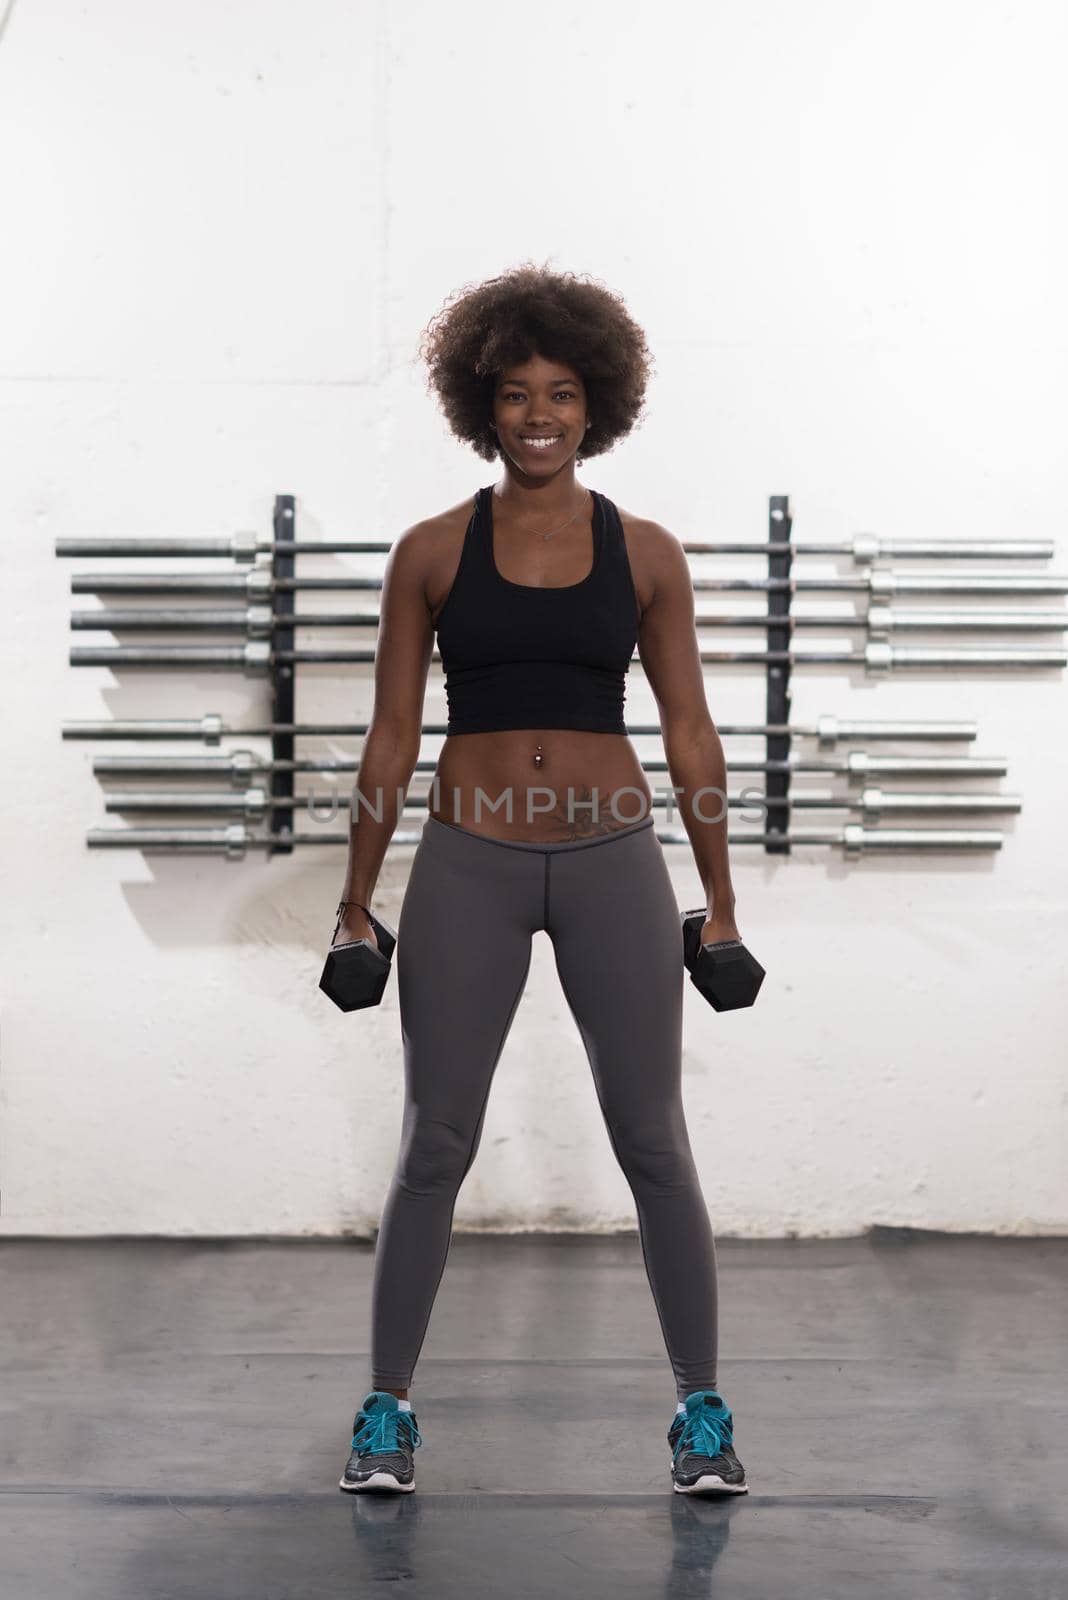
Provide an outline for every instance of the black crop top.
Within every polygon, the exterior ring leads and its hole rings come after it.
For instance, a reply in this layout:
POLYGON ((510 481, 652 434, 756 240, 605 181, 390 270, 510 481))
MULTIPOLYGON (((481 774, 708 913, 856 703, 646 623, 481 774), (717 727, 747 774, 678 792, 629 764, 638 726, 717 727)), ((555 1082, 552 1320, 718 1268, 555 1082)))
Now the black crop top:
POLYGON ((640 614, 618 509, 608 498, 593 489, 593 565, 587 577, 574 585, 547 587, 516 584, 500 575, 493 558, 492 485, 477 490, 456 575, 437 622, 438 648, 446 672, 447 735, 520 728, 565 728, 624 733, 625 678, 636 646, 640 614))

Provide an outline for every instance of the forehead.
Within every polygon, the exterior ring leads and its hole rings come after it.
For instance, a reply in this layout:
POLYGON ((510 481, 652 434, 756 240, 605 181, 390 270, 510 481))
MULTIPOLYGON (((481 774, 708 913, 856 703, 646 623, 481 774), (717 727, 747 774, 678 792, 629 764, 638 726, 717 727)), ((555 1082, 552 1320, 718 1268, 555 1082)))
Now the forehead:
POLYGON ((510 363, 503 369, 500 382, 519 382, 527 385, 542 382, 552 385, 558 382, 580 383, 581 379, 577 370, 564 361, 536 355, 527 361, 510 363))

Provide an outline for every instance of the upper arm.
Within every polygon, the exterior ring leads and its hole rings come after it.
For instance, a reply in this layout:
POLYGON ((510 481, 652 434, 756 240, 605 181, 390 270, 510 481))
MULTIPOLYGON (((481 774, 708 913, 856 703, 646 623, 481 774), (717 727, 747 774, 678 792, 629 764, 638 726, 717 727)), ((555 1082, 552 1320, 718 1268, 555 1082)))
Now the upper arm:
POLYGON ((688 732, 711 724, 695 627, 694 592, 688 559, 678 538, 657 523, 647 523, 648 570, 654 593, 644 612, 638 634, 638 654, 658 705, 662 731, 666 739, 672 732, 688 732))
POLYGON ((425 591, 428 545, 426 523, 417 523, 403 532, 391 546, 384 568, 374 669, 374 700, 372 718, 376 728, 387 727, 399 737, 420 738, 427 676, 433 648, 433 630, 425 591))

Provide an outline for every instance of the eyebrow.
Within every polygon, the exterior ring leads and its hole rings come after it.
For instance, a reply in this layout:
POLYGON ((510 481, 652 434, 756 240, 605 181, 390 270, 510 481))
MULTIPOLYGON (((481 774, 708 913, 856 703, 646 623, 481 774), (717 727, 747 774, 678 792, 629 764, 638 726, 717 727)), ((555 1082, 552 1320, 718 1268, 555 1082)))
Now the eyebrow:
MULTIPOLYGON (((550 387, 555 387, 566 384, 576 385, 577 379, 566 377, 558 377, 549 380, 550 387)), ((514 378, 501 378, 501 386, 513 385, 518 386, 529 387, 527 381, 514 378)))

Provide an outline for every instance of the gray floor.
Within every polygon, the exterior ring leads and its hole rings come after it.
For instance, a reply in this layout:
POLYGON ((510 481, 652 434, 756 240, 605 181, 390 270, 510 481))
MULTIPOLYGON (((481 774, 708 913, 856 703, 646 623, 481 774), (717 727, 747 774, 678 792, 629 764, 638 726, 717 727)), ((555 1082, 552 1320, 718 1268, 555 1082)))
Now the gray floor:
POLYGON ((720 1388, 735 1414, 737 1448, 752 1481, 750 1497, 721 1503, 671 1493, 666 1435, 675 1396, 636 1237, 455 1237, 411 1394, 422 1435, 414 1496, 344 1497, 335 1486, 348 1451, 352 1414, 368 1385, 367 1298, 373 1248, 367 1244, 158 1241, 6 1242, 0 1244, 2 1375, 0 1470, 0 1594, 4 1600, 239 1600, 289 1600, 406 1594, 438 1600, 704 1596, 1030 1600, 1068 1597, 1068 1240, 998 1240, 877 1230, 859 1241, 719 1243, 722 1311, 720 1388))

